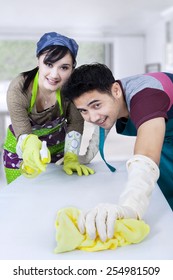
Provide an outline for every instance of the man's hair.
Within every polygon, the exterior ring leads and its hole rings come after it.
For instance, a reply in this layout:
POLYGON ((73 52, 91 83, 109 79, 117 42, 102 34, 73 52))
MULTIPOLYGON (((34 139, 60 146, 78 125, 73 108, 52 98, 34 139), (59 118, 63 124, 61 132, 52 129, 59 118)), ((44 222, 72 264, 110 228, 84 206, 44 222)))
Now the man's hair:
POLYGON ((70 77, 67 81, 63 86, 61 90, 62 94, 68 99, 72 101, 86 92, 96 90, 102 93, 105 92, 109 94, 111 93, 111 89, 112 85, 115 81, 115 80, 111 71, 106 65, 98 63, 93 63, 95 64, 87 64, 80 66, 74 70, 70 77))

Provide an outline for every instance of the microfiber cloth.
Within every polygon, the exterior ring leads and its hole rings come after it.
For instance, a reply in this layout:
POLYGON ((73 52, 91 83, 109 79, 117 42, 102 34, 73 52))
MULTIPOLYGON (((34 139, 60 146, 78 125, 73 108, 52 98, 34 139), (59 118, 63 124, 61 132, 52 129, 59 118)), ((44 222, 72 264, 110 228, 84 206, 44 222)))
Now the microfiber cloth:
POLYGON ((77 226, 77 220, 80 213, 79 209, 72 207, 70 208, 63 208, 58 211, 55 225, 56 227, 56 239, 57 245, 53 253, 59 253, 66 252, 74 250, 82 250, 91 252, 111 249, 112 250, 118 247, 141 242, 148 234, 150 230, 149 226, 145 222, 141 220, 131 219, 125 219, 117 220, 115 226, 115 232, 113 238, 106 240, 108 241, 102 242, 98 235, 95 240, 91 240, 87 234, 81 234, 77 226))

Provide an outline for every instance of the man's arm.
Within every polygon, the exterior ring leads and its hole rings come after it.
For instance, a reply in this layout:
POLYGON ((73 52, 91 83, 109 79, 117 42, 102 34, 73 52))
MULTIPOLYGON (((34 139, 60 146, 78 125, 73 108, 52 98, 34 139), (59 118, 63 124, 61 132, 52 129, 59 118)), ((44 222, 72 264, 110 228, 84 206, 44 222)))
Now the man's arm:
POLYGON ((134 154, 138 154, 146 156, 150 158, 158 165, 159 165, 161 152, 164 139, 165 131, 165 119, 161 117, 153 119, 152 119, 142 124, 139 128, 137 134, 136 142, 135 143, 134 154))
POLYGON ((125 189, 120 197, 118 205, 110 204, 101 204, 97 206, 84 215, 80 215, 78 223, 79 228, 82 234, 86 230, 91 239, 95 239, 97 231, 102 241, 104 241, 108 238, 112 238, 114 233, 114 228, 116 219, 129 218, 142 219, 145 213, 149 203, 151 194, 156 183, 159 177, 159 170, 158 166, 165 133, 165 118, 156 118, 142 124, 138 130, 133 157, 127 161, 126 165, 128 174, 128 180, 125 189))

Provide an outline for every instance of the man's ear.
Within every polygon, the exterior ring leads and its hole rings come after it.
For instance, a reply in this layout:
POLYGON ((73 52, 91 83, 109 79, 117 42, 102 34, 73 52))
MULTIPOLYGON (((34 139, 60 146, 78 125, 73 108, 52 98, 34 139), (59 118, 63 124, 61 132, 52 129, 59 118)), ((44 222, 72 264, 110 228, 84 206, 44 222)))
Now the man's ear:
POLYGON ((114 82, 111 89, 112 94, 115 99, 116 97, 116 99, 121 97, 122 96, 122 92, 121 87, 119 84, 120 83, 114 82))

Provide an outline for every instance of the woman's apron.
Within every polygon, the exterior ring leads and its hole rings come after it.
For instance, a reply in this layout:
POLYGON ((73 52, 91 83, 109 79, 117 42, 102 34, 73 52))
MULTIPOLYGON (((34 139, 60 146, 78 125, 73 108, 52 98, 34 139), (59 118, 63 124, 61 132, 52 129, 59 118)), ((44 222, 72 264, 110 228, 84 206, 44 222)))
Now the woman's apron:
MULTIPOLYGON (((41 141, 45 140, 50 151, 51 155, 51 162, 55 163, 55 162, 63 157, 64 153, 64 147, 66 132, 66 121, 63 115, 63 110, 61 101, 61 97, 60 90, 57 90, 56 94, 56 98, 59 105, 60 111, 60 117, 57 117, 54 121, 49 121, 43 125, 39 125, 30 120, 32 128, 32 133, 38 136, 41 141)), ((16 149, 17 141, 12 125, 10 125, 7 130, 7 133, 4 145, 3 157, 3 161, 7 182, 8 184, 17 178, 21 173, 19 168, 22 161, 22 159, 18 157, 16 153, 16 149)), ((30 106, 28 110, 28 114, 30 114, 36 101, 37 92, 38 88, 38 72, 34 79, 31 101, 30 106)))

